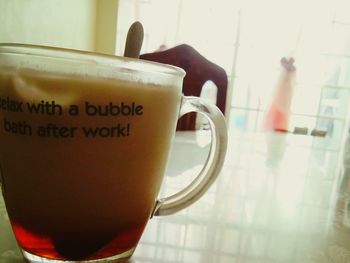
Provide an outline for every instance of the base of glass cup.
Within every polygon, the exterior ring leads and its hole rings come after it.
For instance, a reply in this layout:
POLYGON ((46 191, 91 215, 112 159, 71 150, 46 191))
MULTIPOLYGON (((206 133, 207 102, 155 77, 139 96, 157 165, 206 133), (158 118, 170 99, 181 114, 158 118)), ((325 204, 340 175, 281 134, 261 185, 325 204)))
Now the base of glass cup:
POLYGON ((22 253, 26 261, 26 262, 31 263, 124 263, 128 262, 128 260, 132 255, 136 247, 134 247, 120 254, 110 257, 98 259, 90 260, 80 260, 76 261, 64 260, 58 260, 45 258, 38 256, 32 254, 22 249, 22 253))

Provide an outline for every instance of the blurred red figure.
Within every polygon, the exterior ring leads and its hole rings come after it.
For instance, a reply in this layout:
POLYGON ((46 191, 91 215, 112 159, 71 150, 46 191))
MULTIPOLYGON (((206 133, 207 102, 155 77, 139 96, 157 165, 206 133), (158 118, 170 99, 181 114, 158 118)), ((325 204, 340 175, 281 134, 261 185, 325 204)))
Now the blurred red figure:
POLYGON ((288 130, 290 110, 295 82, 296 70, 294 63, 294 58, 288 58, 283 57, 280 62, 282 67, 280 75, 278 79, 272 99, 272 101, 266 113, 265 118, 263 121, 263 126, 264 130, 269 131, 286 131, 288 130))

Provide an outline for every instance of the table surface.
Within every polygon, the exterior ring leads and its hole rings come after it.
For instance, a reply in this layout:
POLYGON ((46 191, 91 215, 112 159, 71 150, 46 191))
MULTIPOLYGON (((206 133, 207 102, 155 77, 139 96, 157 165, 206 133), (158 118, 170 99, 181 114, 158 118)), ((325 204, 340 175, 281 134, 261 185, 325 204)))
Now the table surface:
MULTIPOLYGON (((156 217, 151 219, 131 261, 137 263, 175 263, 180 262, 199 263, 272 263, 276 262, 339 263, 350 262, 350 165, 349 150, 345 151, 344 158, 340 147, 333 147, 327 139, 301 135, 275 133, 267 134, 230 131, 228 153, 224 167, 218 179, 205 195, 190 207, 174 215, 163 217, 156 217)), ((208 148, 207 133, 178 133, 161 196, 174 193, 189 183, 205 159, 208 148)), ((0 197, 0 263, 13 263, 24 262, 12 234, 2 197, 0 197)))

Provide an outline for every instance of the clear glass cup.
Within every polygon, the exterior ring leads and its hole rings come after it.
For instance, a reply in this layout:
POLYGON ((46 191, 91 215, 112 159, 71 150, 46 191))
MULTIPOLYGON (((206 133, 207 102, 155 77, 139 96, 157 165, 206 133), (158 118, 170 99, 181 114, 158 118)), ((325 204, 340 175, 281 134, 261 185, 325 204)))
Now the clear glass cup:
POLYGON ((130 257, 134 251, 148 221, 151 217, 172 214, 190 205, 201 197, 218 176, 224 160, 227 144, 227 132, 224 117, 215 105, 208 104, 199 98, 183 96, 181 91, 184 71, 176 67, 134 59, 102 55, 72 50, 17 44, 0 44, 0 156, 1 182, 5 203, 15 236, 28 262, 120 262, 130 257), (199 112, 208 118, 212 132, 211 150, 203 169, 193 182, 180 192, 167 198, 157 199, 175 132, 177 119, 189 112, 199 112))

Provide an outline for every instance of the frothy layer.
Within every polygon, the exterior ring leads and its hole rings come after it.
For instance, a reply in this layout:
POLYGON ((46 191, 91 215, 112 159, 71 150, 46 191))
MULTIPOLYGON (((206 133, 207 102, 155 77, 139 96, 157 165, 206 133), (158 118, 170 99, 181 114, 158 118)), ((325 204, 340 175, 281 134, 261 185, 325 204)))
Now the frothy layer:
MULTIPOLYGON (((12 222, 31 232, 50 240, 58 252, 69 258, 69 242, 65 243, 59 240, 79 240, 88 251, 83 250, 84 257, 95 253, 125 230, 144 226, 152 210, 163 176, 172 138, 174 134, 180 101, 180 93, 176 87, 92 78, 81 79, 75 76, 53 75, 32 71, 8 71, 0 75, 0 97, 22 102, 25 110, 18 112, 0 110, 1 123, 5 120, 14 125, 24 120, 32 128, 32 134, 21 134, 2 128, 0 136, 0 157, 4 179, 4 195, 9 215, 12 222), (111 104, 142 105, 142 114, 96 115, 86 114, 86 104, 104 107, 111 104), (39 105, 41 101, 54 102, 62 107, 61 114, 30 113, 26 105, 39 105), (53 125, 59 127, 76 128, 74 137, 46 136, 53 125), (109 129, 119 125, 118 136, 101 136, 109 129), (86 136, 83 129, 96 129, 100 129, 95 136, 86 136), (130 135, 123 135, 122 127, 130 126, 130 135), (78 109, 76 114, 69 114, 73 104, 78 109), (39 127, 43 127, 44 136, 38 134, 39 127)), ((134 243, 138 240, 140 236, 135 236, 134 243)), ((21 244, 21 237, 17 237, 21 244)))

